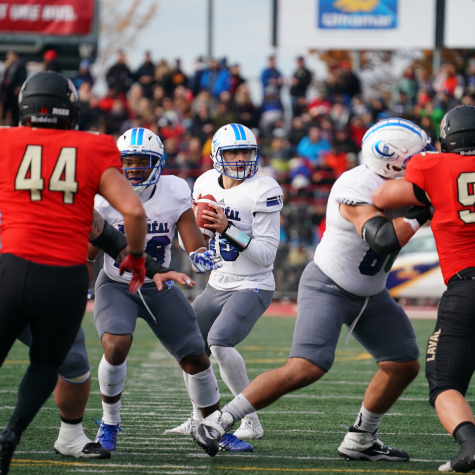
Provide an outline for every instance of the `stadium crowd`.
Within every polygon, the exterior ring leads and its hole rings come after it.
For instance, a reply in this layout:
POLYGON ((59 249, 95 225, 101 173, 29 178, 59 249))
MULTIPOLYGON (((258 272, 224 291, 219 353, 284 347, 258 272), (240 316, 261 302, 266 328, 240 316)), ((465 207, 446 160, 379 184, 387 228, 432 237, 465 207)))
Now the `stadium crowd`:
MULTIPOLYGON (((367 93, 349 61, 329 62, 327 79, 322 80, 309 70, 303 57, 297 57, 295 70, 291 77, 284 77, 272 55, 261 75, 262 97, 251 97, 249 83, 241 74, 238 64, 229 64, 225 58, 208 62, 198 57, 192 74, 184 73, 179 59, 171 63, 164 59, 154 62, 150 52, 146 52, 143 62, 135 72, 129 68, 125 54, 119 51, 117 60, 106 73, 107 93, 99 98, 92 89, 95 81, 88 60, 82 60, 79 69, 72 78, 80 97, 79 129, 110 134, 116 138, 132 127, 146 127, 161 137, 165 146, 166 166, 164 173, 172 173, 186 179, 191 187, 196 177, 213 166, 210 156, 212 136, 223 125, 235 121, 252 129, 258 137, 260 148, 260 173, 271 175, 279 182, 286 193, 286 202, 297 206, 285 207, 282 215, 281 242, 292 244, 290 262, 306 262, 307 258, 302 246, 317 244, 325 227, 325 204, 331 186, 341 174, 359 164, 359 155, 364 134, 378 120, 390 117, 403 117, 416 123, 430 136, 437 149, 438 124, 445 113, 458 104, 473 104, 475 95, 475 63, 469 60, 467 65, 457 67, 452 63, 445 63, 435 75, 421 67, 408 66, 395 84, 392 95, 374 91, 367 93), (283 100, 286 93, 290 94, 290 101, 283 100), (284 106, 289 102, 289 111, 284 106)), ((17 101, 19 89, 26 76, 26 70, 20 56, 12 52, 8 54, 2 85, 3 123, 18 123, 17 101)), ((59 71, 56 53, 48 50, 45 54, 44 69, 59 71)))

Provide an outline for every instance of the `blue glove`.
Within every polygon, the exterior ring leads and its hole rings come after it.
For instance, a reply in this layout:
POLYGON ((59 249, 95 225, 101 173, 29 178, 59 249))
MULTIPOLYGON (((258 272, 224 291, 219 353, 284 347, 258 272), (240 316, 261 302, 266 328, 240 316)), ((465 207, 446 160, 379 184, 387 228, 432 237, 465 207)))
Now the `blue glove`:
POLYGON ((203 274, 210 271, 215 270, 221 267, 220 261, 222 260, 221 256, 218 256, 214 250, 209 250, 203 253, 191 252, 189 255, 193 271, 200 274, 203 274))

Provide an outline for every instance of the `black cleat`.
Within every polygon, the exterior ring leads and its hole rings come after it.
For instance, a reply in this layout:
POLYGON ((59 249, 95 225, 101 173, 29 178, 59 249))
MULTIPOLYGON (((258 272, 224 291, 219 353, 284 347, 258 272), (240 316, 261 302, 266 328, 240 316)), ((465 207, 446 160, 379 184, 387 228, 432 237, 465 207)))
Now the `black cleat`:
POLYGON ((368 432, 348 432, 345 437, 337 452, 342 459, 353 461, 357 460, 370 461, 408 462, 411 456, 406 452, 397 450, 387 446, 383 442, 378 439, 377 433, 374 435, 368 432))
POLYGON ((0 434, 0 475, 6 475, 8 472, 12 457, 15 450, 18 444, 19 439, 16 433, 13 429, 5 428, 0 434))

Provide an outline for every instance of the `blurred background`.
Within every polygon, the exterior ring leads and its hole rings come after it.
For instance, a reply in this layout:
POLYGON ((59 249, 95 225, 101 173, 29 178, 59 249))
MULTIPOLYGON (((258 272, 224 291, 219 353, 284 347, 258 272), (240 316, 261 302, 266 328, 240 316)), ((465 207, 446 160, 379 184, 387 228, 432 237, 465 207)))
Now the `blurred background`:
MULTIPOLYGON (((254 0, 120 0, 4 0, 0 5, 0 96, 2 125, 18 125, 18 92, 27 76, 42 69, 60 71, 72 79, 79 91, 81 106, 79 118, 79 130, 89 130, 118 136, 132 127, 147 127, 160 136, 166 149, 166 173, 183 177, 191 187, 198 176, 213 166, 210 156, 212 134, 223 125, 234 121, 252 128, 260 145, 260 173, 274 177, 284 189, 285 204, 281 217, 281 241, 275 265, 276 299, 295 299, 300 274, 311 259, 325 229, 326 201, 333 182, 345 171, 362 163, 361 142, 366 130, 382 118, 399 117, 409 119, 424 129, 438 148, 438 127, 445 112, 459 104, 475 104, 475 35, 471 34, 471 24, 475 15, 475 0, 254 0)), ((422 305, 436 303, 444 289, 430 229, 396 263, 387 284, 395 298, 422 305)), ((175 269, 189 272, 188 258, 175 242, 172 264, 175 269)), ((202 291, 206 280, 199 277, 197 286, 189 294, 190 298, 202 291)))

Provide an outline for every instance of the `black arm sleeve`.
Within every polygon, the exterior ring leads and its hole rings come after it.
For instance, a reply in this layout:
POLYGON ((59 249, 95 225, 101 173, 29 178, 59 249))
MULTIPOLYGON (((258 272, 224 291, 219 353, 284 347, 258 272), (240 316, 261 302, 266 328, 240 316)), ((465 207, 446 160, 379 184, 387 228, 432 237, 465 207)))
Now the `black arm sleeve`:
POLYGON ((431 203, 427 196, 426 192, 416 184, 413 184, 413 191, 416 198, 419 202, 425 205, 431 205, 431 203))
POLYGON ((392 222, 386 218, 381 216, 377 216, 366 221, 362 229, 362 238, 378 255, 387 255, 400 250, 401 248, 392 222))
POLYGON ((175 269, 164 267, 159 264, 152 258, 149 255, 145 254, 145 260, 146 276, 151 279, 153 279, 153 276, 158 273, 165 273, 169 271, 173 271, 175 269))
POLYGON ((94 240, 89 242, 93 245, 97 247, 103 251, 115 260, 123 249, 127 246, 127 240, 124 234, 117 230, 106 221, 105 220, 103 232, 94 240))
MULTIPOLYGON (((116 260, 120 253, 124 250, 127 245, 127 240, 124 234, 117 230, 106 221, 105 220, 103 231, 95 241, 90 241, 90 243, 97 247, 116 260)), ((146 276, 152 279, 156 273, 165 273, 174 269, 164 267, 157 263, 154 259, 147 255, 145 255, 145 260, 146 276)))

